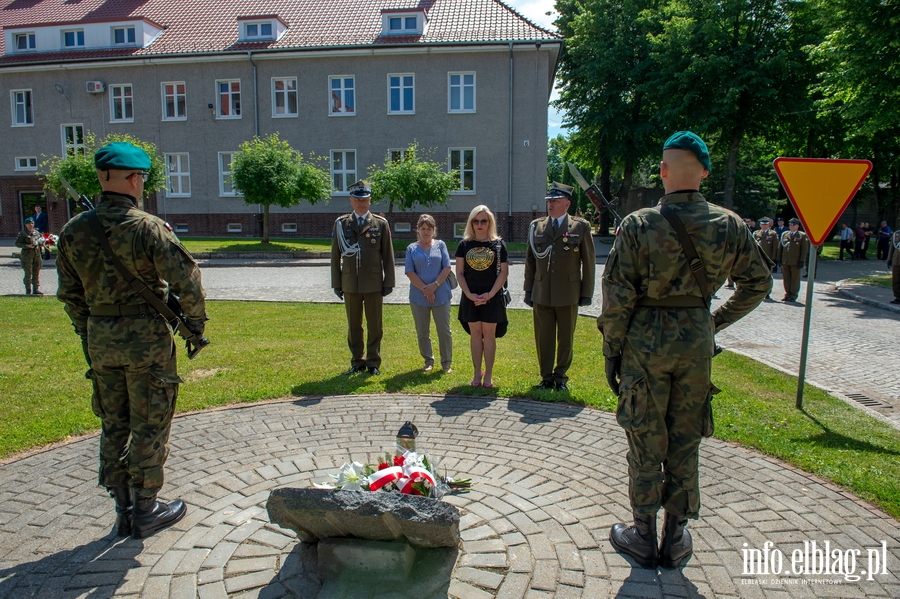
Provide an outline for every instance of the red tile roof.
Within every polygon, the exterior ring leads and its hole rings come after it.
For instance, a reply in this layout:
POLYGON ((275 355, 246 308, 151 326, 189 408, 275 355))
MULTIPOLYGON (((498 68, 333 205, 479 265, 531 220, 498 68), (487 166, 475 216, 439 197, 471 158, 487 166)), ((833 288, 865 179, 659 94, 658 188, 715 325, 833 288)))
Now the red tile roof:
POLYGON ((0 0, 0 27, 7 28, 76 21, 147 19, 165 27, 159 37, 147 48, 107 49, 5 55, 5 40, 0 36, 0 64, 144 56, 268 48, 274 50, 395 44, 461 43, 561 39, 558 35, 529 21, 500 0, 346 0, 192 0, 188 2, 171 0, 0 0), (238 43, 238 18, 248 15, 277 15, 289 28, 278 42, 238 43), (382 36, 381 9, 424 9, 428 18, 428 27, 424 36, 382 36))

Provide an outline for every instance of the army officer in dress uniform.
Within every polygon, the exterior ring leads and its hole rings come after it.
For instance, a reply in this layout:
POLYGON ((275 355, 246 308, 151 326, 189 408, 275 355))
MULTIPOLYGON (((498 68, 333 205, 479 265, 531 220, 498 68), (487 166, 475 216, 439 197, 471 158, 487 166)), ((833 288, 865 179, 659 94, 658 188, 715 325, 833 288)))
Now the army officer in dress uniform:
POLYGON ((395 284, 395 276, 392 241, 387 220, 370 212, 371 187, 368 181, 362 180, 350 186, 350 198, 353 211, 336 219, 334 224, 331 255, 331 281, 335 294, 344 301, 348 320, 348 343, 351 353, 351 368, 345 373, 349 375, 367 371, 371 374, 380 374, 381 357, 380 350, 383 333, 382 315, 383 307, 383 297, 391 293, 395 284), (364 344, 362 323, 364 311, 366 320, 368 341, 364 344))
MULTIPOLYGON (((760 228, 752 233, 753 237, 765 255, 775 264, 780 260, 781 252, 781 246, 779 236, 771 227, 772 222, 768 217, 764 217, 759 220, 760 228)), ((773 272, 776 272, 778 266, 773 266, 773 272)), ((770 299, 769 294, 765 299, 770 299)))
POLYGON ((586 220, 568 215, 567 211, 571 203, 572 187, 554 181, 546 196, 548 217, 532 221, 529 230, 524 282, 525 302, 533 308, 535 339, 542 381, 534 389, 567 391, 567 372, 572 362, 575 329, 579 306, 591 305, 594 288, 595 254, 590 225, 586 220))
POLYGON ((800 220, 792 217, 789 221, 789 230, 781 234, 781 259, 785 295, 782 301, 787 302, 796 301, 798 297, 802 270, 808 257, 809 249, 809 241, 806 234, 800 230, 800 220))

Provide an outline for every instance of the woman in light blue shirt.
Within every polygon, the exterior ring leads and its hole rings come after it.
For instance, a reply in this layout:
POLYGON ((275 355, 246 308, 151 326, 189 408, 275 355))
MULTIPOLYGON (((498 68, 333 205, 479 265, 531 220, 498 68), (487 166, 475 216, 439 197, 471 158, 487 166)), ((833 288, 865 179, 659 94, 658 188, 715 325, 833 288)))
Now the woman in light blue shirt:
POLYGON ((436 231, 435 219, 431 215, 424 214, 419 217, 416 228, 418 240, 407 247, 405 258, 405 272, 410 281, 409 299, 417 333, 419 349, 424 362, 424 372, 433 371, 435 361, 430 334, 430 322, 433 316, 438 335, 441 363, 444 373, 451 373, 452 357, 452 334, 450 326, 450 312, 452 293, 448 279, 451 272, 450 259, 446 244, 442 240, 435 239, 436 231))

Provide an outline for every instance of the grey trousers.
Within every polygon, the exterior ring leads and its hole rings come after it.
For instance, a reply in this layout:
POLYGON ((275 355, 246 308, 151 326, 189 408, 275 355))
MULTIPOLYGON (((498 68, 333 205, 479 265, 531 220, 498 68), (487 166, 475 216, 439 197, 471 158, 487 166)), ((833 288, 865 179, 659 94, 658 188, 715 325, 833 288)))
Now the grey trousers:
POLYGON ((410 304, 415 325, 420 353, 426 365, 434 365, 435 360, 432 343, 430 336, 430 323, 433 316, 438 335, 441 366, 446 369, 452 365, 452 333, 450 325, 450 317, 451 301, 442 305, 432 306, 421 306, 410 304))

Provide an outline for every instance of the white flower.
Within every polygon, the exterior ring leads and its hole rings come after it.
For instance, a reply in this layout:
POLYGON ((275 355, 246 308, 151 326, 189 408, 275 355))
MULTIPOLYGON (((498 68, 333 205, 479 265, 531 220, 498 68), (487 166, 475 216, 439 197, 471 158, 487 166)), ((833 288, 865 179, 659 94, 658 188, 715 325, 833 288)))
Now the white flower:
POLYGON ((337 478, 336 484, 337 488, 344 490, 362 490, 361 483, 367 482, 367 478, 362 475, 363 465, 357 461, 350 464, 344 463, 337 478))

